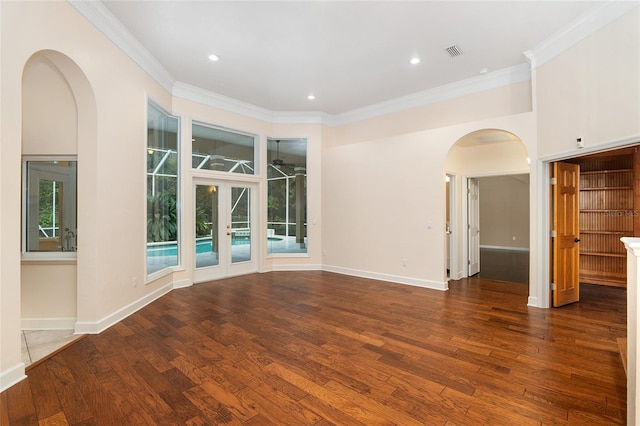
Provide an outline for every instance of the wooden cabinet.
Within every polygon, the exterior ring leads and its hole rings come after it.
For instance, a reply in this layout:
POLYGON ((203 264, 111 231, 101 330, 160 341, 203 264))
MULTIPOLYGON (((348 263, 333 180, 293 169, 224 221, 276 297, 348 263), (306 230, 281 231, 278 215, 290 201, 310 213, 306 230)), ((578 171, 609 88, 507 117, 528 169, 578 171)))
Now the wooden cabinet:
POLYGON ((638 154, 635 147, 618 151, 573 159, 571 162, 580 164, 580 281, 587 283, 626 287, 626 251, 619 238, 629 236, 638 236, 640 219, 638 215, 640 211, 638 177, 638 154))

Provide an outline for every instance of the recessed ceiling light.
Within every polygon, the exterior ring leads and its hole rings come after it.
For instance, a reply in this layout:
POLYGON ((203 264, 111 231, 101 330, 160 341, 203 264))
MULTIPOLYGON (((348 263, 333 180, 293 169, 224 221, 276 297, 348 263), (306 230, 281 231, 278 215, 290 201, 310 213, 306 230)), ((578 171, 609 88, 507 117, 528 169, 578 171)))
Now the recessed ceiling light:
POLYGON ((313 100, 315 99, 315 95, 311 94, 310 93, 307 97, 308 100, 313 100))
POLYGON ((209 60, 214 61, 218 61, 219 59, 218 55, 212 54, 208 56, 209 60))
POLYGON ((480 69, 479 73, 482 74, 486 74, 488 72, 488 68, 483 68, 481 69, 480 69))
POLYGON ((410 60, 410 64, 415 65, 419 63, 420 63, 420 58, 416 57, 414 57, 410 60))

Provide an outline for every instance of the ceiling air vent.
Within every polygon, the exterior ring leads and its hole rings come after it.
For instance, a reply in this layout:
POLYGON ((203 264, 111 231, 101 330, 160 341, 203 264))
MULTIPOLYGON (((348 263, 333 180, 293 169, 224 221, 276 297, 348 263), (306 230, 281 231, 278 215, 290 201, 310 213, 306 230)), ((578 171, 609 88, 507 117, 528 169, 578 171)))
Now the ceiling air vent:
POLYGON ((448 47, 444 49, 450 56, 452 58, 462 55, 463 52, 462 51, 458 45, 454 44, 454 45, 448 47))

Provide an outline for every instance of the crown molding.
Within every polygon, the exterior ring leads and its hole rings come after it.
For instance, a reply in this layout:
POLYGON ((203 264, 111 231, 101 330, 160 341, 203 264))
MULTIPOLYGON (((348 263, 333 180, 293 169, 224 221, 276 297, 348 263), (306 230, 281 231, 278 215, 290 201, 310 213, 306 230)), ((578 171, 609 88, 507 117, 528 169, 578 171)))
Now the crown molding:
POLYGON ((177 81, 173 86, 171 93, 175 96, 187 100, 239 114, 263 121, 271 121, 273 112, 265 108, 259 107, 252 104, 246 103, 233 98, 222 95, 185 83, 177 81))
POLYGON ((273 113, 272 123, 277 124, 320 124, 334 127, 334 116, 326 113, 317 111, 312 112, 278 111, 273 113))
POLYGON ((67 0, 77 11, 91 23, 135 62, 167 91, 171 92, 175 79, 157 60, 123 25, 100 1, 67 0))
POLYGON ((224 96, 181 82, 176 82, 172 92, 174 96, 231 112, 240 114, 264 121, 282 124, 320 124, 336 127, 399 112, 413 108, 420 107, 471 94, 530 80, 530 69, 528 64, 523 64, 435 88, 335 115, 319 112, 273 111, 224 96))
POLYGON ((275 124, 325 124, 330 125, 332 119, 331 115, 321 112, 274 111, 238 100, 233 98, 211 92, 204 89, 181 82, 176 82, 173 87, 172 94, 177 97, 234 113, 275 124))
POLYGON ((530 80, 530 68, 528 64, 523 64, 462 80, 380 103, 356 109, 334 116, 333 125, 338 126, 399 112, 410 109, 420 107, 496 88, 530 80))
POLYGON ((636 0, 609 0, 609 1, 591 10, 565 28, 549 37, 531 50, 524 53, 530 62, 532 70, 540 66, 587 37, 610 23, 614 20, 629 12, 640 5, 640 1, 636 0))

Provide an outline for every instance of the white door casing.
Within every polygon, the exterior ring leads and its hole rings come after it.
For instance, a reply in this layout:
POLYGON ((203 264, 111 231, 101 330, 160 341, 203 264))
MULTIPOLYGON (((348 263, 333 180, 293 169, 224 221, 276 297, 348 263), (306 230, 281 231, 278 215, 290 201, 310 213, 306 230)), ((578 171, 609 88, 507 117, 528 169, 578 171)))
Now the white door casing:
POLYGON ((480 272, 480 236, 479 219, 480 215, 479 208, 479 196, 480 198, 478 179, 474 178, 468 178, 467 182, 468 196, 468 276, 472 276, 480 272))

